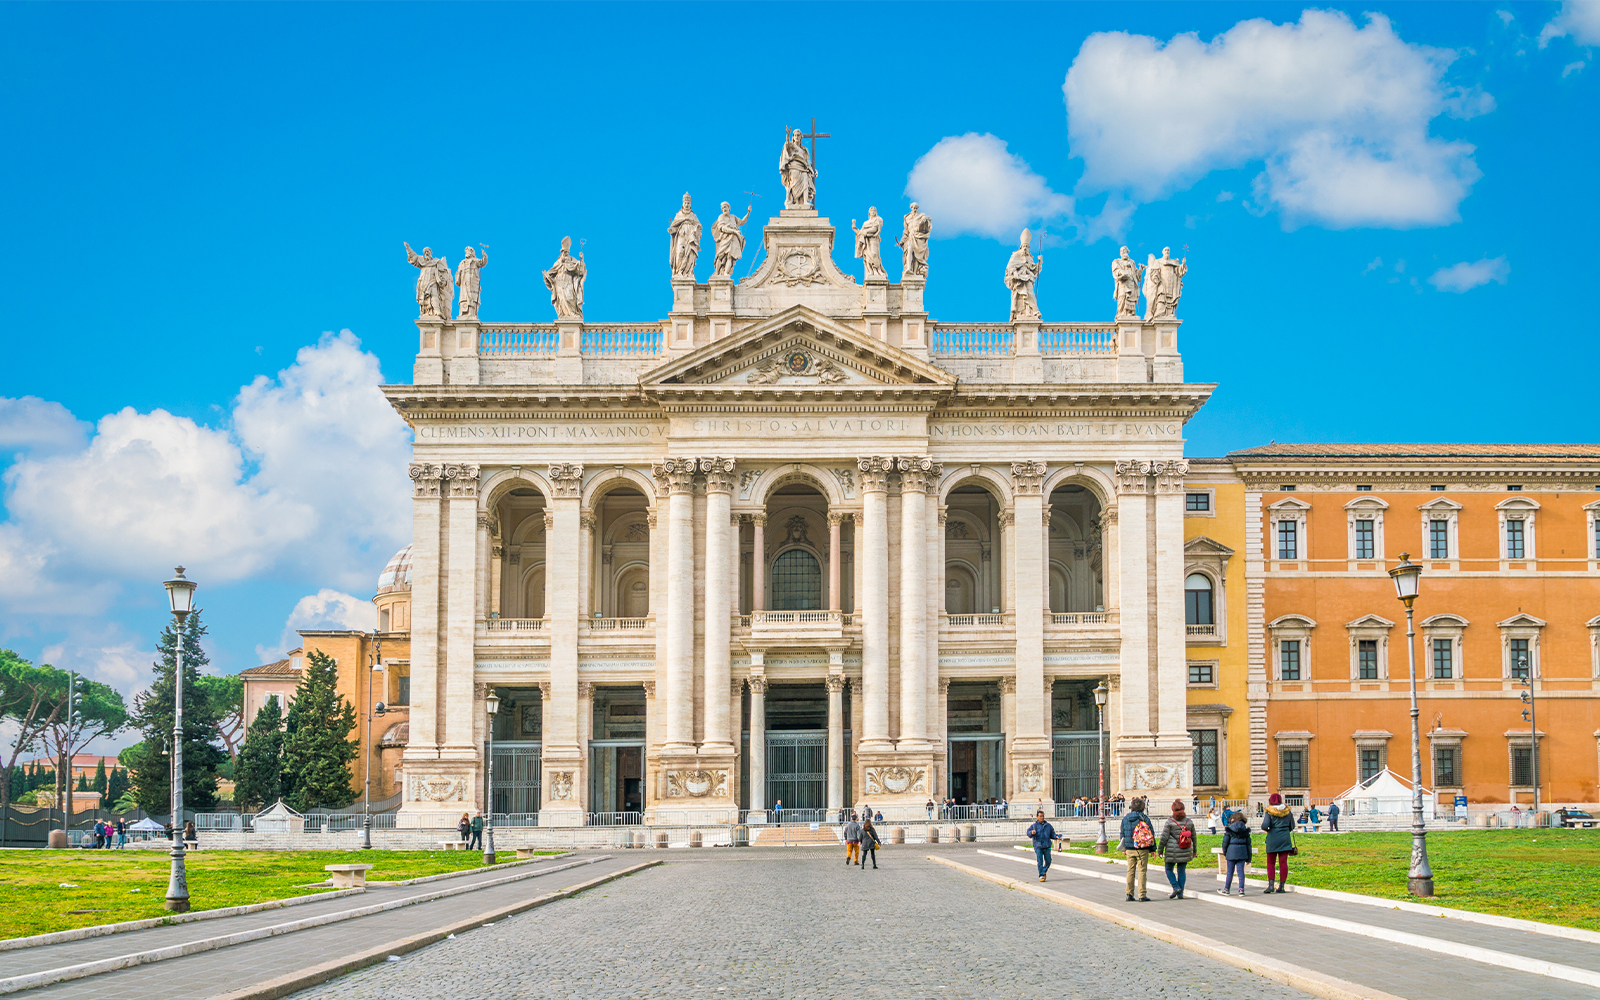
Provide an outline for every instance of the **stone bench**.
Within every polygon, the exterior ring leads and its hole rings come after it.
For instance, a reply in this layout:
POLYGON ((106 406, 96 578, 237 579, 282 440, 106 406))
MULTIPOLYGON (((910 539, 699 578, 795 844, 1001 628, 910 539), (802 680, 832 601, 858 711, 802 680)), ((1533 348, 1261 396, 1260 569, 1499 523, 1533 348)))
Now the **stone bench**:
POLYGON ((331 864, 324 866, 324 870, 331 873, 331 882, 335 888, 366 888, 366 873, 375 866, 368 864, 331 864))
POLYGON ((463 850, 466 846, 466 842, 457 840, 438 841, 440 850, 463 850))
POLYGON ((538 849, 531 847, 524 847, 520 848, 516 848, 516 855, 519 860, 531 859, 537 856, 538 849))
MULTIPOLYGON (((1227 862, 1224 856, 1223 848, 1215 847, 1210 849, 1217 859, 1218 865, 1218 880, 1225 880, 1227 873, 1227 862)), ((1253 866, 1247 863, 1245 870, 1247 875, 1258 876, 1263 876, 1267 874, 1265 869, 1253 866)))

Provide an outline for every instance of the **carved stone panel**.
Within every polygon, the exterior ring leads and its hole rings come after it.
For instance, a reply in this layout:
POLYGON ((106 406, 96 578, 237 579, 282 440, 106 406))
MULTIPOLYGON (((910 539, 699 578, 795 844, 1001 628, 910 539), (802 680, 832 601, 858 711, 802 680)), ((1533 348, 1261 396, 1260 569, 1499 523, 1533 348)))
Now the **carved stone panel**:
POLYGON ((465 801, 468 787, 468 776, 460 774, 414 774, 411 778, 410 797, 413 801, 436 802, 465 801))
POLYGON ((560 800, 570 800, 574 798, 575 772, 570 770, 558 770, 548 772, 546 776, 548 791, 548 798, 553 801, 560 800))
POLYGON ((1021 763, 1018 768, 1019 790, 1024 793, 1043 793, 1045 786, 1045 764, 1038 762, 1021 763))
POLYGON ((870 795, 927 794, 927 769, 920 767, 887 766, 883 767, 870 767, 865 770, 866 794, 870 795))
POLYGON ((690 770, 670 770, 666 772, 667 790, 667 798, 701 798, 726 796, 729 772, 722 769, 694 769, 690 770))
POLYGON ((1138 763, 1130 762, 1125 765, 1125 774, 1124 787, 1131 789, 1179 789, 1187 787, 1186 768, 1183 764, 1138 763))

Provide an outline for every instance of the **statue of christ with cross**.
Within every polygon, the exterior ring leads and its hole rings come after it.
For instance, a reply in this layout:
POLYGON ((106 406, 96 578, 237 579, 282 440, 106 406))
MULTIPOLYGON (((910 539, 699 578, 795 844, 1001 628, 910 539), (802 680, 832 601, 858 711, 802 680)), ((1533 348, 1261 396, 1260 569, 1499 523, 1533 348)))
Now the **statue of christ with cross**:
POLYGON ((791 135, 786 129, 786 139, 780 158, 780 176, 786 192, 785 208, 810 209, 814 207, 816 193, 815 182, 817 171, 814 165, 814 139, 823 135, 806 136, 801 129, 794 129, 791 135), (803 142, 805 138, 813 138, 813 151, 809 156, 803 142))

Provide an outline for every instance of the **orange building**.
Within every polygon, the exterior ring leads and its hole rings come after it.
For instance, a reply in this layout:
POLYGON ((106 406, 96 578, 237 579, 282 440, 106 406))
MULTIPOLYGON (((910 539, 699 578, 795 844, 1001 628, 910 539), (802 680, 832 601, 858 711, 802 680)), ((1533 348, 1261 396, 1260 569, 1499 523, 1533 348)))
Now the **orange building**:
POLYGON ((1273 444, 1228 455, 1243 488, 1250 706, 1265 708, 1250 735, 1253 766, 1252 797, 1281 789, 1294 801, 1325 801, 1386 768, 1410 781, 1409 669, 1405 612, 1387 572, 1406 552, 1423 570, 1414 616, 1424 783, 1446 805, 1462 794, 1473 804, 1532 803, 1536 753, 1540 798, 1545 803, 1594 803, 1600 796, 1600 698, 1600 445, 1273 444), (1523 717, 1522 678, 1532 674, 1538 734, 1523 717))

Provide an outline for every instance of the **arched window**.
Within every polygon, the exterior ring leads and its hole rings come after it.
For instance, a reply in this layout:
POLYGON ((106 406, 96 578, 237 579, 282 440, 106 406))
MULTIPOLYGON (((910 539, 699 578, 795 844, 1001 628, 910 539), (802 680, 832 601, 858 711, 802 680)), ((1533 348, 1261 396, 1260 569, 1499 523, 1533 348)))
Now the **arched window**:
POLYGON ((816 558, 803 549, 790 549, 777 557, 772 566, 771 579, 771 610, 816 610, 821 608, 821 569, 816 558))
POLYGON ((1215 625, 1214 617, 1213 588, 1211 580, 1203 574, 1195 573, 1187 576, 1185 583, 1185 595, 1186 625, 1215 625))

